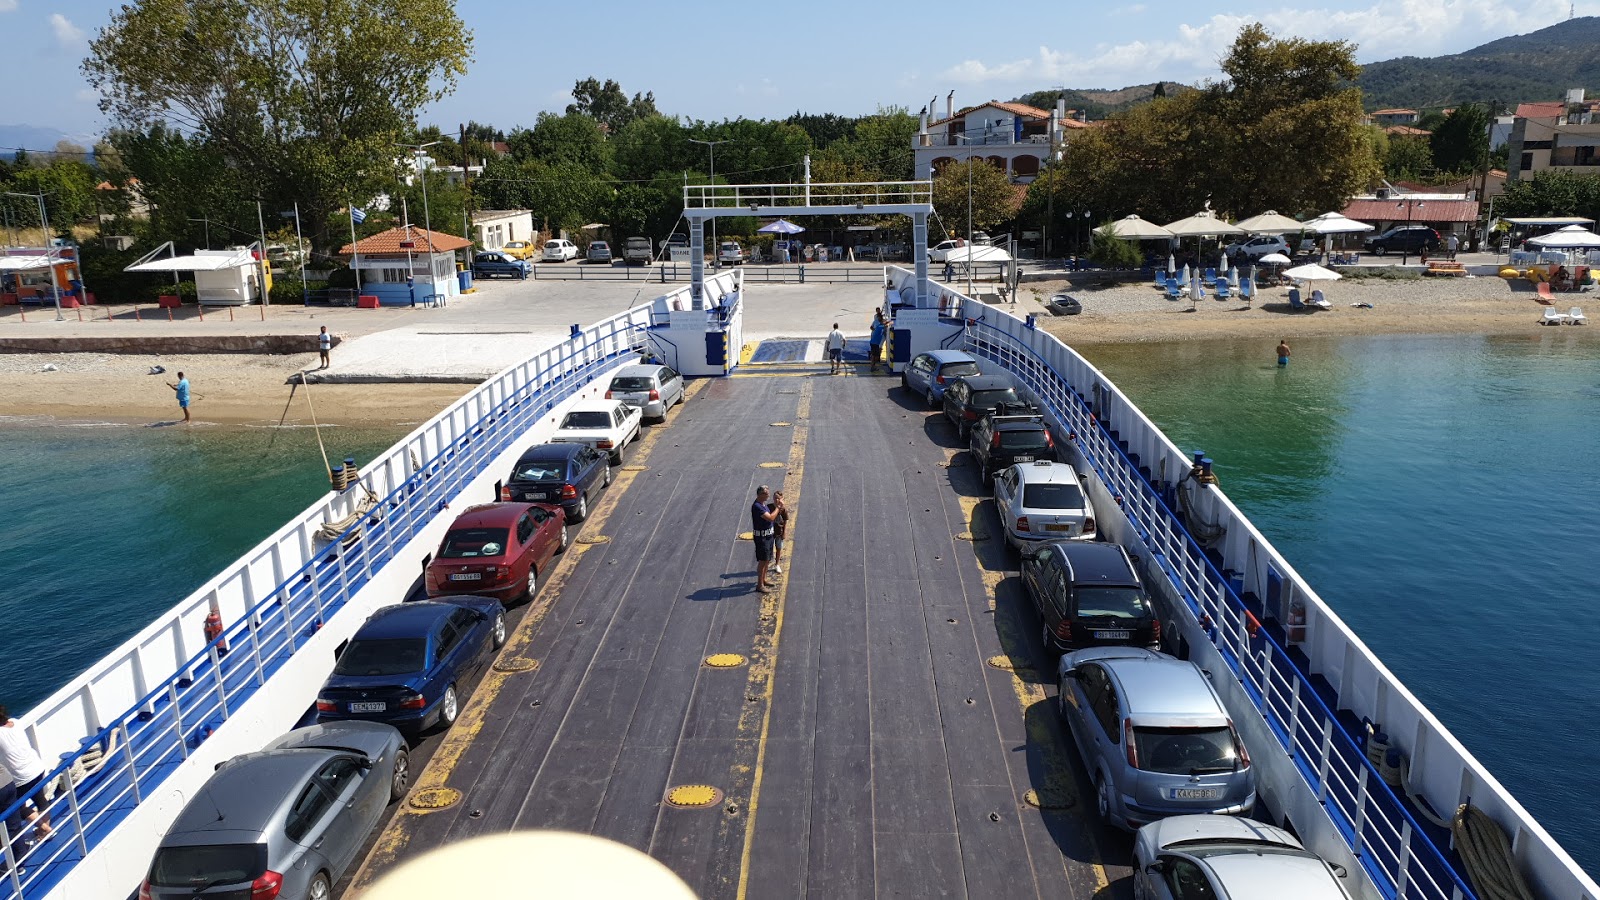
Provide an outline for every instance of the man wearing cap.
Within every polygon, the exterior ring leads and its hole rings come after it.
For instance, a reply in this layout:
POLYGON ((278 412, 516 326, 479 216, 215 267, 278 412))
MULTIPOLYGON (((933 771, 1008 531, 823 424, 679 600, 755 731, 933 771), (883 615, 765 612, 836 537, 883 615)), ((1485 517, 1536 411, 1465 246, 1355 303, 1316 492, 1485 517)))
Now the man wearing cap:
POLYGON ((768 581, 768 572, 773 559, 775 538, 774 521, 785 508, 783 501, 779 498, 775 504, 769 504, 770 491, 767 485, 757 487, 756 496, 751 508, 752 533, 757 563, 758 590, 765 593, 776 589, 768 581))

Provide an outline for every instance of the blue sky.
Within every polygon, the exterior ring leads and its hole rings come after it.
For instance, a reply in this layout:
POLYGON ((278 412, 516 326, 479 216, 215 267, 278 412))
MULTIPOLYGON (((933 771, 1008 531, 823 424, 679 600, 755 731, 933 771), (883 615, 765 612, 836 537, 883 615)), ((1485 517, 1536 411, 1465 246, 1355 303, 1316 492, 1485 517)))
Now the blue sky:
MULTIPOLYGON (((531 123, 541 110, 562 111, 574 80, 589 76, 615 79, 629 92, 653 90, 663 112, 704 119, 782 117, 797 110, 859 115, 883 105, 902 105, 914 111, 954 89, 956 106, 1055 86, 1114 88, 1161 79, 1189 84, 1217 76, 1217 64, 1243 24, 1259 20, 1278 36, 1353 41, 1360 62, 1460 52, 1496 38, 1553 25, 1569 16, 1569 0, 1367 0, 1339 6, 1241 0, 1226 7, 1168 0, 1113 4, 1019 2, 992 5, 944 0, 874 3, 810 0, 803 3, 737 2, 664 3, 624 0, 594 7, 571 3, 531 5, 513 0, 458 0, 457 11, 476 36, 475 58, 455 94, 423 112, 422 120, 448 129, 471 118, 504 128, 531 123)), ((89 37, 110 19, 109 0, 0 0, 0 22, 9 77, 0 97, 0 126, 43 126, 81 137, 97 134, 105 124, 78 70, 89 37)), ((1600 0, 1575 6, 1579 16, 1600 14, 1600 0)))

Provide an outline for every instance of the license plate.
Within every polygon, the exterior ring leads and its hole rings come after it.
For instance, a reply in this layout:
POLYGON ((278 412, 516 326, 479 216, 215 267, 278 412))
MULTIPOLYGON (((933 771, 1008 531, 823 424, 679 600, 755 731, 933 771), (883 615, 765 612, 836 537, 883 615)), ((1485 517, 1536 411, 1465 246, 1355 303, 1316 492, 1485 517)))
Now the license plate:
POLYGON ((1034 461, 1034 457, 1030 455, 1021 455, 1015 457, 1015 462, 1020 463, 1025 463, 1034 461))
POLYGON ((530 501, 542 501, 548 499, 548 494, 544 492, 529 492, 524 494, 524 499, 530 501))
POLYGON ((1214 800, 1219 798, 1221 793, 1220 789, 1214 788, 1175 788, 1170 791, 1170 798, 1176 800, 1214 800))
POLYGON ((1129 630, 1097 630, 1093 632, 1093 637, 1097 639, 1110 640, 1125 640, 1129 638, 1130 634, 1129 630))
POLYGON ((1047 524, 1045 527, 1046 531, 1055 532, 1071 532, 1072 526, 1068 524, 1047 524))
POLYGON ((349 708, 352 713, 359 713, 382 712, 386 710, 386 702, 380 701, 372 701, 370 702, 350 702, 349 708))
POLYGON ((450 575, 450 580, 455 581, 474 581, 483 579, 481 573, 459 573, 450 575))

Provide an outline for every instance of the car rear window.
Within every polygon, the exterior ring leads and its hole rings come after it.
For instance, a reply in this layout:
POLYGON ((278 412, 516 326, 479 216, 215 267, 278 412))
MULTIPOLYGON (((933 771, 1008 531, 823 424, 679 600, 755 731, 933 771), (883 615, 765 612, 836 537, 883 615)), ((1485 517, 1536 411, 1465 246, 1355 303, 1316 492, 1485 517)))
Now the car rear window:
POLYGON ((565 463, 544 461, 526 461, 518 464, 513 473, 512 481, 560 481, 565 479, 565 463))
POLYGON ((1240 760, 1232 730, 1226 726, 1171 728, 1162 728, 1135 726, 1133 730, 1139 768, 1146 771, 1187 775, 1233 771, 1239 766, 1240 760))
POLYGON ((266 848, 264 844, 220 844, 216 845, 169 847, 160 848, 153 859, 149 878, 156 885, 189 887, 213 883, 228 884, 252 881, 265 872, 266 848))
POLYGON ((1012 430, 999 432, 1000 449, 1013 451, 1045 449, 1048 445, 1045 432, 1041 430, 1012 430))
POLYGON ((1073 592, 1076 603, 1076 615, 1084 617, 1105 617, 1127 619, 1140 619, 1148 617, 1152 611, 1150 601, 1138 587, 1078 587, 1073 592))
POLYGON ((632 376, 618 376, 613 379, 610 386, 611 390, 634 391, 640 391, 654 389, 654 380, 647 376, 640 377, 632 376))
POLYGON ((500 528, 468 528, 448 531, 437 556, 446 559, 465 559, 498 556, 503 553, 507 543, 508 529, 500 528))
POLYGON ((1082 492, 1076 484, 1026 484, 1023 493, 1023 505, 1029 509, 1067 509, 1071 510, 1082 509, 1086 506, 1082 492))
POLYGON ((561 427, 568 429, 602 429, 611 427, 611 419, 609 413, 602 411, 576 411, 568 414, 563 421, 561 427))
POLYGON ((975 375, 979 374, 979 369, 976 363, 971 361, 944 363, 939 370, 939 374, 948 377, 957 377, 975 375))
POLYGON ((404 674, 421 671, 426 664, 426 640, 422 638, 387 638, 383 639, 357 639, 352 641, 337 661, 335 669, 336 674, 348 676, 383 676, 404 674))
POLYGON ((1003 402, 1020 402, 1014 390, 1010 388, 1002 389, 973 391, 971 405, 975 407, 992 408, 1003 402))

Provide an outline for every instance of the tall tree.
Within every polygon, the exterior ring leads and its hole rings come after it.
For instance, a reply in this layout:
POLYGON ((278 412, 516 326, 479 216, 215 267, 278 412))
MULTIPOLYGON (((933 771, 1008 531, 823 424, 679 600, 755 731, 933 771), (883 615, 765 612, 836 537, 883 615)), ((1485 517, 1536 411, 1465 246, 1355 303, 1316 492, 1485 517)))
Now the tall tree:
POLYGON ((1481 166, 1489 147, 1490 117, 1486 106, 1473 104, 1457 108, 1444 118, 1429 139, 1434 164, 1444 172, 1463 174, 1476 170, 1481 166))
POLYGON ((549 112, 541 112, 532 129, 516 129, 506 138, 514 157, 519 160, 535 160, 552 164, 568 164, 582 168, 595 175, 609 171, 611 153, 606 136, 595 120, 583 114, 571 112, 559 116, 549 112))
POLYGON ((625 181, 641 181, 653 179, 658 173, 676 173, 696 167, 703 155, 703 148, 688 143, 689 133, 677 119, 657 115, 634 120, 612 136, 611 143, 614 152, 613 169, 617 177, 625 181))
POLYGON ((570 115, 583 115, 593 119, 604 127, 610 134, 615 134, 632 121, 641 118, 659 115, 652 92, 634 95, 631 101, 616 81, 608 79, 602 84, 598 79, 591 77, 576 81, 572 93, 575 101, 567 106, 566 112, 570 115))
POLYGON ((473 40, 448 0, 135 0, 119 9, 93 40, 81 70, 101 96, 100 107, 118 125, 134 129, 164 121, 204 138, 226 156, 244 190, 277 203, 298 200, 313 240, 321 247, 339 238, 326 232, 330 211, 386 182, 393 172, 397 141, 414 125, 416 111, 452 92, 470 57, 473 40))
POLYGON ((1014 219, 1019 209, 1019 194, 1004 172, 980 158, 947 166, 933 180, 933 206, 940 222, 956 237, 966 237, 970 212, 970 231, 987 231, 1014 219))

